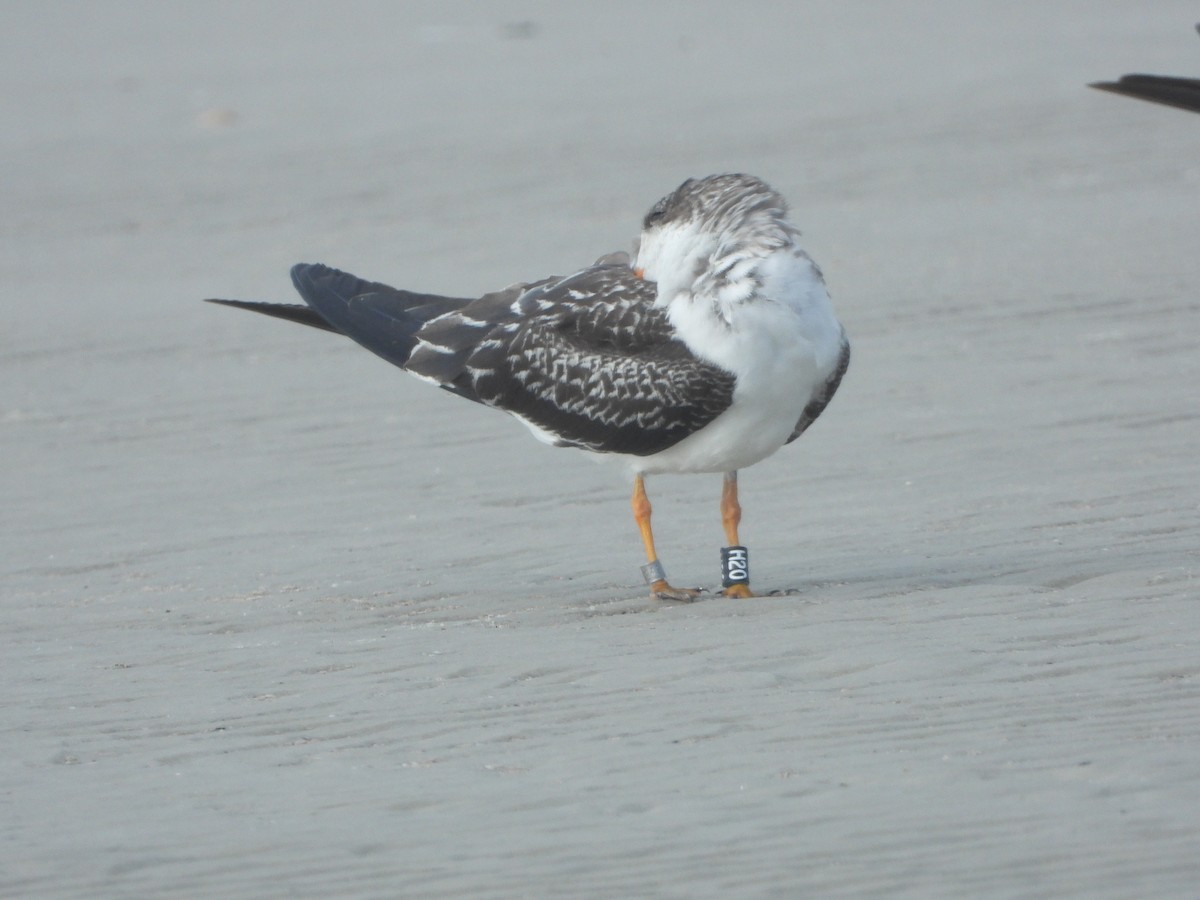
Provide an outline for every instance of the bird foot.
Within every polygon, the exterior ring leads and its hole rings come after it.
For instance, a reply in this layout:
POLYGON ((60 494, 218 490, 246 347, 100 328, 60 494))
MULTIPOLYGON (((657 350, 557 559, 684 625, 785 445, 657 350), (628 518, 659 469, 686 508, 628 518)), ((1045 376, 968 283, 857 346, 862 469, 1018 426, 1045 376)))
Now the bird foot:
POLYGON ((652 599, 688 602, 695 601, 704 590, 700 588, 674 588, 665 580, 658 580, 650 584, 652 599))

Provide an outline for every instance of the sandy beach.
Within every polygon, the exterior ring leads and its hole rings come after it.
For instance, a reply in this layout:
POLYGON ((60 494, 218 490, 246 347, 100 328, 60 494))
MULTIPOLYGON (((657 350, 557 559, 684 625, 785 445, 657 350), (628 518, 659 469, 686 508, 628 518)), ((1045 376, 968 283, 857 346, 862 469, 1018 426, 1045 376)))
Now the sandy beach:
MULTIPOLYGON (((1137 71, 1200 77, 1194 3, 679 3, 351 3, 11 5, 1 35, 4 328, 0 328, 1 655, 0 895, 7 897, 584 897, 1195 898, 1200 884, 1200 250, 1200 116, 1089 90, 1085 84, 1137 71), (575 267, 630 245, 649 206, 688 176, 751 171, 785 194, 855 347, 839 396, 804 438, 740 476, 756 586, 790 595, 672 605, 647 597, 625 471, 537 444, 516 421, 430 388, 339 337, 199 302, 206 296, 293 302, 288 267, 318 261, 399 286, 465 297, 575 267)), ((718 586, 719 476, 652 478, 658 548, 676 582, 718 586)))

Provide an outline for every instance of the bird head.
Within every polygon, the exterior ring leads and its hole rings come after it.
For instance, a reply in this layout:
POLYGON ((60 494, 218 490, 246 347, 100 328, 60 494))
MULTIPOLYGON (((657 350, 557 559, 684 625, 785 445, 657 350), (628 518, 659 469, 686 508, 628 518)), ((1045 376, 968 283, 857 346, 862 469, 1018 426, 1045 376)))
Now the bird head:
POLYGON ((787 207, 782 197, 760 179, 744 174, 724 174, 689 180, 655 204, 645 217, 634 268, 658 285, 658 303, 664 306, 681 294, 719 299, 723 303, 737 303, 754 295, 760 285, 757 271, 761 263, 779 250, 793 248, 799 231, 786 219, 787 207))

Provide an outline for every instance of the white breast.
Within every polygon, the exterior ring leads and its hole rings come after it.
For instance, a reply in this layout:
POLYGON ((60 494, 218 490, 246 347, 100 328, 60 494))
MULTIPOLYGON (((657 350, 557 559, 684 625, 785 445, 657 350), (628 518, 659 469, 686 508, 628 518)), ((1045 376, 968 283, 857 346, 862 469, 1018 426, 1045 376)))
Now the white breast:
POLYGON ((730 297, 707 297, 682 294, 668 301, 668 314, 681 339, 698 356, 731 372, 737 379, 732 405, 706 427, 658 455, 628 460, 635 471, 648 474, 662 472, 723 472, 743 468, 764 459, 784 445, 805 407, 834 371, 841 351, 842 328, 835 318, 820 272, 805 254, 788 248, 761 261, 757 271, 762 288, 746 299, 744 286, 730 285, 730 297))

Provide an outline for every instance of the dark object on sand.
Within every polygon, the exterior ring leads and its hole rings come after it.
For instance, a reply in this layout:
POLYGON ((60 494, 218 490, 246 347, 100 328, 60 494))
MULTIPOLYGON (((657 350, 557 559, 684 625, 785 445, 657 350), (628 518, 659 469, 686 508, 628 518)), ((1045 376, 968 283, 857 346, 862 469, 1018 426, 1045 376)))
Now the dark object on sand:
MULTIPOLYGON (((1200 79, 1140 74, 1127 74, 1115 82, 1093 82, 1089 86, 1097 89, 1195 112, 1200 112, 1200 79)), ((1200 32, 1200 23, 1196 28, 1200 32)))

